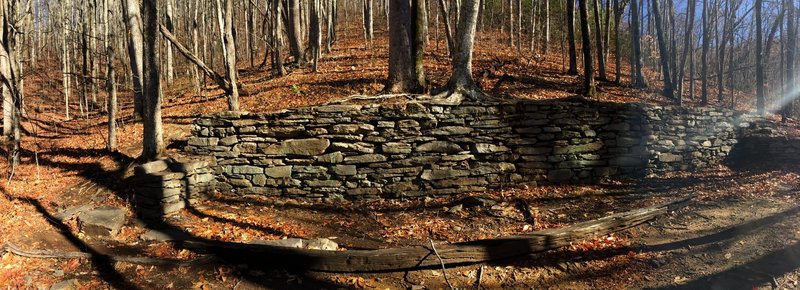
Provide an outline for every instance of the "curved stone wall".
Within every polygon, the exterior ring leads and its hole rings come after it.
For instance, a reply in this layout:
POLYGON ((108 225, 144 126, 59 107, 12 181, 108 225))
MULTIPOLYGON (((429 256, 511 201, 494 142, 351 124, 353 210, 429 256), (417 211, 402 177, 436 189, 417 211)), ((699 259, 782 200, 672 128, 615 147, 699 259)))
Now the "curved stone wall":
POLYGON ((502 102, 465 102, 453 105, 416 101, 381 104, 335 104, 300 108, 265 114, 228 112, 200 117, 195 121, 186 151, 194 154, 214 156, 218 191, 253 194, 320 197, 341 195, 353 198, 383 196, 389 197, 460 193, 512 186, 526 182, 549 183, 586 183, 609 177, 636 177, 678 170, 695 170, 720 163, 736 141, 733 112, 713 109, 693 109, 565 100, 533 101, 522 100, 502 102))

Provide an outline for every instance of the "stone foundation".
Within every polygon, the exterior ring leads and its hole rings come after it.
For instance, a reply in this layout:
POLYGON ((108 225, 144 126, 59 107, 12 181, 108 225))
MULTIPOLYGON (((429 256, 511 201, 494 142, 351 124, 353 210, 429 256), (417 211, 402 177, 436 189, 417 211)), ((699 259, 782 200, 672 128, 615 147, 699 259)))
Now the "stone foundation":
POLYGON ((316 197, 344 196, 350 198, 391 197, 462 193, 514 186, 524 183, 589 183, 611 177, 619 178, 655 175, 678 170, 697 170, 720 164, 736 142, 733 112, 721 109, 644 106, 637 104, 598 103, 581 100, 548 100, 544 101, 469 102, 453 105, 414 101, 392 104, 335 104, 300 108, 265 114, 227 112, 202 116, 195 121, 186 151, 200 156, 213 156, 217 191, 247 194, 316 197))

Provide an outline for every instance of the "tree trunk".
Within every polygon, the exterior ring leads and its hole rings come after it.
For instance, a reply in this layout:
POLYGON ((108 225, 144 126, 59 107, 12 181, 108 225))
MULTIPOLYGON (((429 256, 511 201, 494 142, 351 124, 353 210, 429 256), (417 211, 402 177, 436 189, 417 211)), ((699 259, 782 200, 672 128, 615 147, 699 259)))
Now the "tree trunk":
POLYGON ((301 23, 301 17, 300 0, 288 0, 288 25, 286 28, 289 40, 290 51, 292 56, 298 64, 305 64, 304 54, 305 48, 303 42, 301 23))
POLYGON ((703 36, 703 40, 701 54, 701 70, 700 74, 701 82, 701 105, 707 105, 708 103, 708 57, 708 53, 710 45, 709 9, 708 0, 702 0, 703 2, 702 22, 703 36))
POLYGON ((373 17, 373 0, 363 0, 363 28, 364 32, 365 44, 366 48, 368 49, 372 47, 373 37, 373 28, 374 24, 373 17))
POLYGON ((128 51, 131 64, 131 69, 134 93, 134 118, 137 119, 143 117, 144 95, 143 96, 144 84, 144 47, 142 31, 142 21, 139 4, 138 0, 123 0, 123 14, 126 20, 125 22, 127 27, 129 39, 128 42, 128 51))
MULTIPOLYGON (((696 4, 695 0, 688 0, 685 26, 686 28, 684 40, 684 50, 678 68, 675 69, 679 71, 678 77, 676 80, 678 86, 677 95, 677 104, 682 106, 683 98, 683 92, 684 70, 688 54, 693 54, 693 39, 694 21, 696 4)), ((690 75, 689 80, 693 83, 693 76, 690 75)))
POLYGON ((567 2, 566 12, 567 18, 566 20, 567 24, 567 28, 569 48, 569 68, 566 74, 573 75, 578 75, 577 64, 577 56, 575 34, 575 29, 574 25, 575 21, 574 16, 575 4, 575 0, 566 0, 567 2))
POLYGON ((105 26, 105 42, 107 54, 106 57, 106 87, 107 95, 108 131, 108 137, 107 150, 114 153, 117 149, 116 126, 117 102, 116 80, 114 64, 115 53, 113 45, 109 40, 114 39, 113 29, 109 29, 109 20, 114 18, 110 8, 109 10, 108 0, 104 0, 104 8, 103 15, 105 26))
POLYGON ((412 19, 412 15, 416 15, 416 10, 412 10, 411 0, 390 0, 389 31, 389 69, 387 83, 384 89, 385 92, 407 92, 416 93, 421 91, 423 87, 419 80, 424 77, 417 75, 417 71, 416 58, 417 56, 416 49, 422 49, 415 46, 416 35, 415 34, 415 27, 417 22, 412 19))
POLYGON ((250 67, 254 67, 254 57, 255 59, 254 50, 255 50, 254 45, 255 32, 254 31, 254 13, 253 6, 255 5, 252 1, 248 1, 244 4, 246 5, 247 29, 247 40, 248 52, 250 67))
POLYGON ((236 53, 235 40, 233 34, 233 0, 224 0, 224 8, 220 0, 216 0, 217 8, 217 12, 219 20, 220 34, 222 39, 223 57, 226 74, 226 78, 230 83, 230 90, 226 92, 228 96, 228 109, 231 111, 239 111, 239 95, 237 82, 236 53))
POLYGON ((605 53, 604 44, 604 39, 602 31, 601 16, 601 5, 599 0, 594 0, 594 5, 595 19, 594 23, 595 23, 596 48, 598 63, 599 79, 603 81, 607 80, 606 73, 605 53))
POLYGON ((550 33, 550 8, 549 3, 551 1, 544 1, 544 10, 545 14, 544 19, 544 36, 543 51, 545 55, 547 55, 549 51, 550 33))
POLYGON ((666 40, 664 34, 663 23, 661 17, 659 5, 659 0, 651 0, 652 14, 654 16, 657 39, 660 57, 659 57, 662 67, 664 82, 664 87, 663 92, 666 97, 673 99, 674 97, 674 89, 670 64, 670 52, 667 47, 666 40))
POLYGON ((621 82, 621 55, 622 55, 620 39, 621 36, 619 27, 622 14, 624 8, 620 4, 620 0, 614 0, 614 15, 615 53, 615 83, 620 84, 621 82))
MULTIPOLYGON (((143 161, 149 161, 157 159, 162 152, 164 148, 161 115, 161 103, 159 70, 157 58, 158 40, 158 15, 157 0, 143 0, 142 12, 144 27, 144 58, 144 87, 143 94, 144 98, 143 103, 143 149, 141 159, 143 161)), ((136 0, 128 0, 129 5, 136 0)))
POLYGON ((442 16, 444 19, 445 36, 448 44, 448 50, 450 55, 452 56, 454 52, 456 46, 450 22, 450 13, 443 0, 439 0, 439 5, 441 12, 442 16))
POLYGON ((764 81, 763 51, 763 43, 762 12, 763 0, 755 0, 756 42, 756 105, 758 114, 762 116, 766 115, 765 106, 764 81))
POLYGON ((474 41, 476 31, 479 0, 464 0, 458 24, 458 32, 456 41, 457 45, 452 58, 452 74, 448 82, 448 88, 453 92, 459 92, 464 94, 473 99, 478 99, 482 94, 479 87, 476 85, 472 75, 472 65, 474 41))
POLYGON ((582 36, 582 47, 584 62, 584 71, 583 92, 583 96, 588 98, 596 96, 596 89, 594 79, 594 73, 592 55, 591 42, 590 38, 591 34, 588 21, 588 9, 587 0, 578 0, 579 4, 580 27, 582 36))
POLYGON ((632 68, 633 72, 632 81, 632 86, 642 88, 647 87, 647 83, 643 75, 642 69, 643 65, 642 64, 641 39, 640 33, 639 10, 638 0, 631 0, 630 6, 632 27, 631 31, 632 35, 631 40, 633 53, 632 54, 633 63, 632 68))
POLYGON ((794 75, 795 57, 797 41, 797 31, 795 15, 796 13, 793 0, 786 0, 787 25, 786 36, 787 43, 786 46, 786 60, 785 64, 786 68, 786 92, 790 95, 785 95, 782 101, 783 105, 781 112, 782 122, 786 122, 793 112, 793 107, 796 96, 798 93, 796 88, 794 85, 796 82, 794 75))
MULTIPOLYGON (((167 83, 172 83, 175 75, 174 70, 174 61, 173 50, 171 45, 166 45, 166 74, 165 79, 167 83)), ((166 15, 165 24, 170 33, 175 33, 174 20, 174 7, 173 0, 166 0, 166 15)))
POLYGON ((425 78, 424 67, 424 62, 423 64, 427 30, 427 9, 426 0, 412 0, 412 15, 414 42, 413 40, 414 66, 414 77, 416 77, 419 84, 423 89, 428 86, 425 78))
POLYGON ((318 64, 320 56, 321 50, 321 32, 320 9, 320 5, 319 0, 310 0, 309 19, 309 36, 310 50, 312 61, 312 71, 317 73, 318 69, 318 64))
POLYGON ((284 68, 282 52, 283 48, 282 42, 283 20, 282 13, 283 15, 282 0, 273 0, 273 18, 272 41, 273 53, 272 70, 274 75, 282 76, 286 74, 285 68, 284 68))

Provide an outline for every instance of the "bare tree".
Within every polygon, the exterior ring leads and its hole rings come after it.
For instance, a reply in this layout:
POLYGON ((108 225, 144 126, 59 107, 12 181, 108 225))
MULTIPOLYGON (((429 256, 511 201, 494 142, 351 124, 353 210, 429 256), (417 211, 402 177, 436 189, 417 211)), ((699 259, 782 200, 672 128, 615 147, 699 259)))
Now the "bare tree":
POLYGON ((594 77, 594 73, 592 56, 591 43, 590 37, 591 33, 589 27, 588 13, 587 0, 579 0, 580 27, 582 36, 582 48, 584 60, 584 71, 583 92, 583 96, 588 98, 595 96, 596 92, 594 77))
POLYGON ((786 0, 785 2, 787 19, 786 40, 786 60, 785 64, 786 68, 786 91, 789 95, 783 96, 781 112, 782 122, 786 122, 793 111, 793 107, 797 92, 794 91, 794 84, 796 81, 794 75, 795 58, 797 41, 797 31, 795 15, 796 13, 793 0, 786 0))
MULTIPOLYGON (((684 36, 684 48, 680 63, 677 69, 679 72, 679 76, 676 80, 678 87, 677 94, 676 96, 678 105, 682 105, 683 99, 683 90, 684 70, 687 58, 691 54, 693 54, 694 23, 696 4, 695 0, 688 0, 687 5, 686 22, 684 36)), ((690 82, 694 82, 692 75, 690 73, 689 80, 690 82)))
POLYGON ((763 53, 763 43, 762 12, 763 0, 756 0, 755 2, 756 48, 756 105, 758 114, 763 116, 766 112, 765 109, 764 76, 763 53))
POLYGON ((373 29, 374 24, 373 17, 373 4, 372 0, 363 0, 363 28, 364 32, 365 44, 368 49, 372 47, 373 37, 374 36, 373 29))
POLYGON ((604 81, 607 80, 606 75, 605 50, 604 47, 604 41, 601 26, 601 13, 600 4, 599 0, 594 0, 595 30, 596 42, 595 40, 598 63, 599 79, 604 81))
POLYGON ((480 89, 476 84, 472 76, 472 65, 474 41, 476 31, 479 6, 480 2, 477 0, 463 0, 461 14, 459 17, 456 43, 456 47, 451 61, 452 73, 447 86, 451 92, 463 94, 472 99, 479 99, 483 94, 480 89))
POLYGON ((143 108, 144 70, 144 43, 142 31, 143 31, 142 20, 140 10, 139 0, 123 0, 120 4, 124 5, 123 9, 123 14, 127 28, 129 37, 128 42, 128 54, 129 54, 134 93, 134 118, 138 118, 142 117, 143 108))
POLYGON ((415 0, 413 6, 410 0, 389 0, 390 11, 389 20, 389 73, 386 86, 383 91, 390 92, 421 92, 424 87, 424 75, 422 75, 421 66, 417 66, 416 58, 418 57, 417 50, 423 49, 418 44, 416 31, 422 27, 417 27, 416 15, 419 13, 416 7, 419 2, 415 0))
POLYGON ((575 29, 574 25, 575 21, 574 16, 575 4, 575 0, 566 0, 567 4, 565 9, 567 17, 566 16, 568 38, 569 48, 569 68, 566 74, 573 75, 578 75, 577 64, 577 52, 575 36, 575 29))
POLYGON ((641 60, 642 56, 641 45, 641 41, 639 15, 639 10, 638 0, 631 0, 630 8, 631 28, 632 58, 633 62, 632 69, 632 85, 635 87, 647 87, 647 83, 643 75, 642 69, 643 67, 641 60))
POLYGON ((320 10, 320 5, 319 0, 310 0, 309 30, 309 37, 310 49, 312 61, 312 71, 317 72, 320 55, 321 43, 321 33, 320 10))
POLYGON ((659 49, 661 66, 663 74, 664 84, 663 94, 670 99, 674 98, 674 89, 671 70, 670 66, 671 52, 668 50, 664 33, 663 22, 661 18, 661 14, 659 0, 652 0, 651 2, 652 14, 655 20, 654 25, 656 29, 658 47, 659 49))
POLYGON ((305 64, 304 52, 305 48, 303 42, 301 23, 301 17, 300 0, 287 0, 288 8, 288 25, 286 29, 288 36, 290 51, 295 60, 299 64, 305 64))
MULTIPOLYGON (((144 27, 143 33, 144 43, 143 60, 144 58, 144 87, 143 94, 144 98, 143 103, 143 149, 141 157, 142 161, 147 161, 154 160, 160 156, 164 149, 162 124, 161 115, 161 99, 162 99, 160 87, 159 69, 157 57, 158 41, 158 15, 157 0, 143 0, 142 12, 144 27)), ((136 1, 134 0, 128 0, 128 4, 136 1)))

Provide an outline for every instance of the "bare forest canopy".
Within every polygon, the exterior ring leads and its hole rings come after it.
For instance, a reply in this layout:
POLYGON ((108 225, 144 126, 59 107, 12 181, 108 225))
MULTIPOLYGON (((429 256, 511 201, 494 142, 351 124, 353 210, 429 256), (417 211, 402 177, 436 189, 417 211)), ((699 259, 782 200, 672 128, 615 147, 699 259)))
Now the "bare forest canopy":
POLYGON ((206 79, 224 91, 230 111, 240 110, 239 95, 249 95, 238 82, 240 70, 265 70, 278 79, 298 68, 309 68, 315 72, 326 55, 346 37, 361 37, 364 51, 388 45, 385 93, 435 93, 444 98, 480 99, 489 96, 473 78, 473 51, 476 43, 514 48, 520 57, 554 56, 563 63, 563 75, 581 75, 580 96, 595 97, 606 85, 615 83, 638 88, 653 88, 676 106, 693 99, 702 104, 754 110, 761 114, 777 113, 785 120, 793 115, 793 104, 800 93, 797 77, 798 0, 337 0, 0 0, 2 15, 0 42, 0 72, 3 97, 3 133, 12 143, 8 156, 14 165, 20 152, 20 120, 26 118, 26 79, 39 71, 56 69, 61 95, 49 98, 62 107, 65 120, 99 111, 108 114, 108 150, 116 150, 117 91, 132 92, 133 116, 143 122, 143 159, 152 160, 164 151, 161 112, 163 89, 178 79, 189 79, 197 95, 206 94, 206 79), (431 83, 425 71, 426 52, 442 44, 453 64, 447 83, 431 83), (735 95, 746 94, 749 106, 736 107, 735 95))

